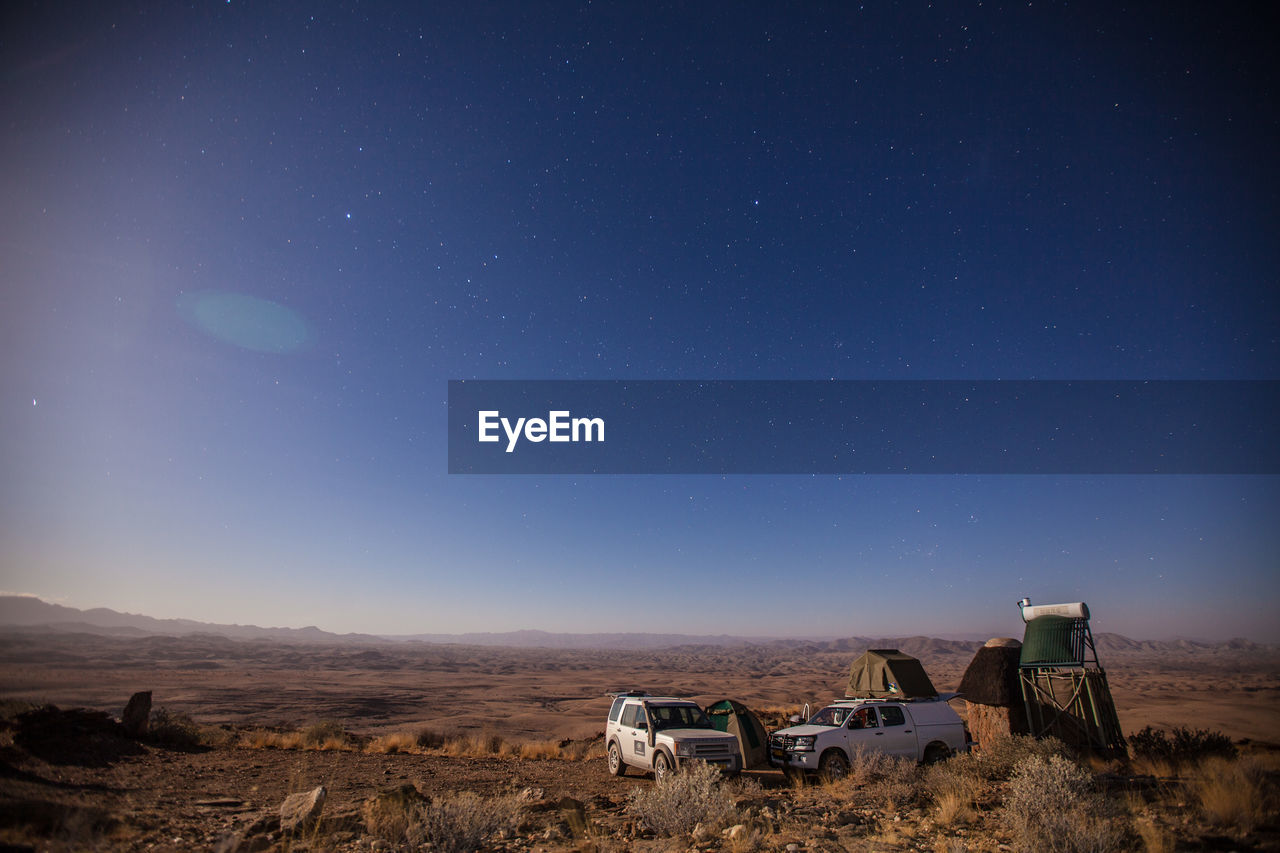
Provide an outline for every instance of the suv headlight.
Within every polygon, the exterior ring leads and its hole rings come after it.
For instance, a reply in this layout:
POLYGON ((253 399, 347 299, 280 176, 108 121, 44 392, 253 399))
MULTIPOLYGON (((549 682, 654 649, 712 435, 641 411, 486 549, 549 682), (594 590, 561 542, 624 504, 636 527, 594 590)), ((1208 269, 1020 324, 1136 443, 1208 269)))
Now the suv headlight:
POLYGON ((806 736, 796 736, 794 743, 793 750, 797 752, 810 752, 814 751, 816 738, 815 734, 806 736))
POLYGON ((691 757, 695 755, 695 744, 692 742, 680 741, 675 744, 676 754, 679 757, 691 757))

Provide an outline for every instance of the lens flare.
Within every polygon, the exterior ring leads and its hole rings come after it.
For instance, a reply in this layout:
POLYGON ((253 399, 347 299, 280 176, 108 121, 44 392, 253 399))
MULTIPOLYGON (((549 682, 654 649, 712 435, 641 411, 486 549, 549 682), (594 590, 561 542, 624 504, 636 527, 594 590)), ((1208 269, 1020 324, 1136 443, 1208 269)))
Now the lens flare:
POLYGON ((204 291, 185 295, 179 301, 179 311, 186 320, 205 333, 218 340, 246 350, 270 353, 284 353, 294 351, 305 345, 311 337, 307 323, 296 311, 278 303, 244 294, 222 291, 204 291))

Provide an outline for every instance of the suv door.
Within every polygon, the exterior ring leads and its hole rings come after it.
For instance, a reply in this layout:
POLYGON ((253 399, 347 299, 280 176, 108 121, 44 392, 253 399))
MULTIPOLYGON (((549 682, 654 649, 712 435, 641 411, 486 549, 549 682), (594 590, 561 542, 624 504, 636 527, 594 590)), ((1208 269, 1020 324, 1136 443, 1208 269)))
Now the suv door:
POLYGON ((619 735, 624 763, 646 769, 652 765, 648 747, 648 725, 646 713, 642 705, 637 702, 629 702, 623 708, 619 722, 620 726, 619 735))
POLYGON ((864 706, 851 713, 842 728, 848 753, 851 757, 860 750, 866 752, 885 751, 885 746, 882 741, 883 733, 874 707, 864 706))

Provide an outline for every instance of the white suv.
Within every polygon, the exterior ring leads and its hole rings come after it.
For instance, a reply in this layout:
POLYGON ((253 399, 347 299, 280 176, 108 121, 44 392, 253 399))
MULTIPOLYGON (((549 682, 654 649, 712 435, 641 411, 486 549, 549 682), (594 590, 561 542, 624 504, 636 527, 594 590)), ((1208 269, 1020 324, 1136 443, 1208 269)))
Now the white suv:
POLYGON ((709 717, 697 703, 688 700, 637 693, 616 694, 610 710, 606 727, 606 743, 609 772, 617 777, 623 775, 628 765, 644 771, 652 770, 658 782, 687 761, 696 760, 719 766, 725 772, 736 773, 742 769, 742 759, 737 736, 715 729, 709 717))

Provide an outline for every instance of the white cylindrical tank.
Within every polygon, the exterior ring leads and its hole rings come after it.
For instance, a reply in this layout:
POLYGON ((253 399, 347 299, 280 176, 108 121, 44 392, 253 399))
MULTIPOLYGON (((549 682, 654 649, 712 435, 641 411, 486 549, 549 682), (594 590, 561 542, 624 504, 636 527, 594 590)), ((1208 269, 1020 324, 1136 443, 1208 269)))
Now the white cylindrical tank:
POLYGON ((1042 605, 1031 605, 1028 599, 1023 599, 1019 604, 1024 622, 1043 616, 1059 616, 1089 620, 1089 610, 1086 603, 1082 602, 1042 605))

